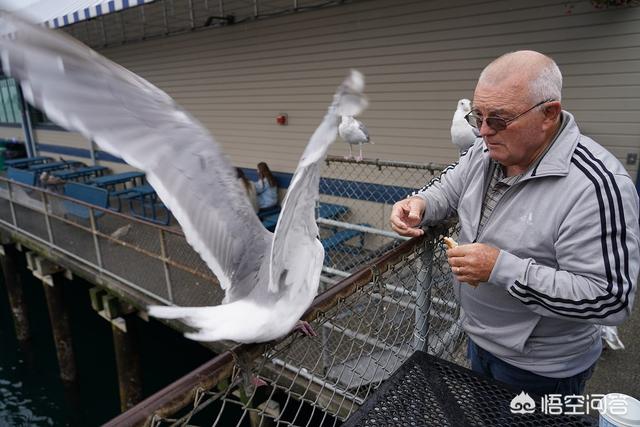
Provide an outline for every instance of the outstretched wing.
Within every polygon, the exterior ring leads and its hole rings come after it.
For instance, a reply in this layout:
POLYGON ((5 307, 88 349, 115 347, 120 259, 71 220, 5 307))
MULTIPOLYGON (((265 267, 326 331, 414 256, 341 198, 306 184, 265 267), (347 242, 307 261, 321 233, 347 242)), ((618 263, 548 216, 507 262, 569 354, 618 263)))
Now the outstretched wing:
POLYGON ((317 280, 313 276, 318 275, 322 264, 324 253, 321 243, 317 240, 318 230, 314 215, 316 202, 319 196, 320 166, 329 147, 336 140, 341 115, 353 116, 358 114, 368 105, 363 93, 364 79, 361 73, 353 70, 338 89, 330 106, 323 120, 310 139, 298 165, 287 192, 275 231, 271 253, 269 290, 273 292, 281 291, 283 287, 308 285, 317 287, 317 280))
MULTIPOLYGON (((188 241, 218 278, 223 288, 228 289, 231 283, 242 283, 247 287, 256 281, 243 279, 257 273, 271 241, 269 232, 262 227, 237 181, 232 167, 212 137, 200 123, 181 108, 165 93, 147 81, 113 62, 61 32, 48 30, 25 22, 9 14, 0 13, 0 52, 4 72, 19 81, 27 101, 44 111, 54 122, 68 129, 74 130, 93 140, 106 151, 122 158, 129 164, 146 172, 148 180, 181 225, 188 241)), ((250 289, 234 289, 234 293, 246 294, 250 289)))

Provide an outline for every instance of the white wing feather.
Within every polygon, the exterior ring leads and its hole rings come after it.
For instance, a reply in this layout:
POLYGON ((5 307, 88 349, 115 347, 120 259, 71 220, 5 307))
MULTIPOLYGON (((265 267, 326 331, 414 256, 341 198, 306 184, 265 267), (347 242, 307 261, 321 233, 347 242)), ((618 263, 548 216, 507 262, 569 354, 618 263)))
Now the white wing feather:
MULTIPOLYGON (((180 107, 165 93, 145 80, 58 31, 51 31, 25 22, 3 12, 0 16, 0 47, 4 72, 19 81, 26 99, 46 113, 53 121, 70 130, 76 130, 112 154, 120 157, 133 166, 146 172, 148 180, 181 225, 187 239, 218 278, 223 289, 229 289, 231 283, 250 283, 240 276, 257 273, 270 243, 269 235, 254 214, 236 179, 233 169, 207 130, 194 118, 180 107)), ((245 295, 251 289, 236 290, 245 295)))

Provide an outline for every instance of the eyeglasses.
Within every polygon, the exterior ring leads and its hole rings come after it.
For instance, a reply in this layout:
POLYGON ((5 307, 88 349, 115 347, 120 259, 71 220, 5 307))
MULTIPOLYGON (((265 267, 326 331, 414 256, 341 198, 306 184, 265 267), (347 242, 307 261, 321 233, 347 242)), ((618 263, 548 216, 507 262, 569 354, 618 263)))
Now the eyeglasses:
POLYGON ((554 99, 547 99, 533 106, 527 110, 508 120, 498 116, 492 116, 484 118, 477 113, 477 111, 472 111, 465 116, 465 118, 470 125, 477 129, 481 129, 483 121, 487 124, 487 126, 496 132, 498 132, 507 128, 509 124, 532 110, 546 103, 554 101, 554 99))

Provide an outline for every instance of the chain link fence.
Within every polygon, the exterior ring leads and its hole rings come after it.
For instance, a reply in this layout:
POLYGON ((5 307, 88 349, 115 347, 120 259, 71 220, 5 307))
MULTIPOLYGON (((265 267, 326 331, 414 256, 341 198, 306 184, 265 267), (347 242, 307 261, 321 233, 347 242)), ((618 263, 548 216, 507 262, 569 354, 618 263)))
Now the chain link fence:
MULTIPOLYGON (((461 361, 460 309, 456 301, 441 236, 456 236, 455 223, 429 229, 423 237, 407 241, 391 231, 388 222, 391 206, 434 177, 443 166, 371 161, 356 162, 329 157, 323 171, 318 216, 322 240, 327 253, 319 295, 305 316, 317 333, 315 337, 292 335, 279 342, 260 346, 240 346, 224 353, 213 361, 212 372, 204 383, 200 374, 179 396, 180 405, 160 406, 153 414, 153 425, 278 426, 337 426, 358 408, 376 388, 418 348, 448 360, 461 361), (255 378, 263 380, 267 385, 255 387, 255 378)), ((215 278, 177 229, 163 227, 106 209, 97 208, 52 192, 19 184, 0 178, 0 224, 46 244, 51 248, 82 262, 159 302, 181 305, 218 305, 223 296, 215 278), (69 215, 70 204, 85 208, 86 216, 69 215)))
POLYGON ((394 202, 404 198, 439 174, 446 165, 436 164, 422 164, 374 160, 355 161, 333 156, 328 156, 322 171, 320 186, 320 200, 317 211, 317 215, 321 238, 326 249, 324 276, 330 278, 347 277, 349 273, 396 246, 404 239, 391 230, 388 219, 394 202))
POLYGON ((424 350, 439 357, 459 363, 463 356, 461 352, 463 337, 460 325, 461 312, 454 295, 451 272, 447 265, 442 236, 455 234, 455 224, 450 224, 428 230, 424 237, 405 242, 320 295, 305 316, 317 333, 315 337, 302 336, 296 333, 277 343, 270 343, 256 350, 256 346, 241 346, 215 359, 207 383, 194 382, 191 392, 192 399, 183 411, 169 413, 159 410, 155 412, 151 424, 157 427, 173 425, 205 426, 338 426, 354 412, 380 384, 394 372, 415 350, 424 350), (263 380, 267 385, 255 386, 256 378, 263 380))

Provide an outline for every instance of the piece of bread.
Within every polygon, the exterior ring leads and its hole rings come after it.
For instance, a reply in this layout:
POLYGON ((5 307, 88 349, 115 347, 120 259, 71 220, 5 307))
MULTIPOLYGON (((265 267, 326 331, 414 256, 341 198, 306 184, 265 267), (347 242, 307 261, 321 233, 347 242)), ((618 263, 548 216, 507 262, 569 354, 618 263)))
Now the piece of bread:
POLYGON ((443 240, 446 245, 449 249, 452 249, 458 246, 458 244, 456 241, 449 237, 444 237, 443 240))

